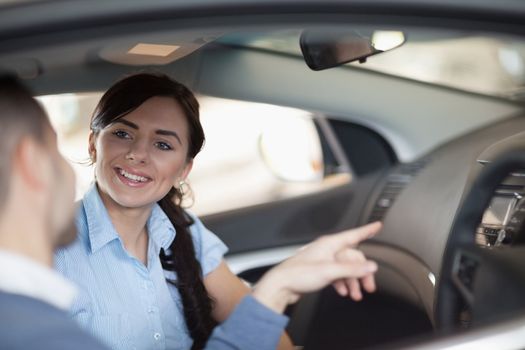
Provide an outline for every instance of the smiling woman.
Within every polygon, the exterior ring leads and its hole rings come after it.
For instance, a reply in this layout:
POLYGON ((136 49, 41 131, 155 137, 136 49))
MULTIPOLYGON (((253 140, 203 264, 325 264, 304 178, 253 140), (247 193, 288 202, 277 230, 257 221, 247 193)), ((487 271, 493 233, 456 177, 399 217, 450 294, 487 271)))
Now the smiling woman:
POLYGON ((194 155, 199 151, 203 141, 203 131, 198 129, 199 141, 194 141, 195 146, 190 151, 187 146, 193 140, 187 138, 188 132, 183 109, 170 97, 151 97, 130 112, 123 116, 117 115, 117 119, 108 120, 104 118, 111 112, 96 114, 92 122, 89 149, 92 160, 96 164, 95 175, 99 189, 110 197, 102 196, 107 207, 110 198, 120 206, 137 208, 161 200, 173 185, 184 181, 191 169, 194 155), (140 193, 129 191, 129 187, 143 189, 140 193))
MULTIPOLYGON (((111 87, 102 97, 93 114, 89 139, 89 153, 95 168, 95 182, 83 197, 77 219, 79 238, 76 243, 55 253, 57 268, 81 287, 81 295, 75 301, 70 315, 85 328, 115 349, 147 348, 157 346, 173 349, 202 349, 214 327, 227 319, 233 310, 251 290, 231 272, 222 258, 228 248, 194 216, 181 207, 183 196, 180 186, 189 174, 195 157, 204 143, 204 134, 199 119, 199 105, 192 93, 183 85, 162 74, 140 73, 123 79, 111 87)), ((283 333, 279 349, 289 349, 292 345, 287 335, 283 333)))
MULTIPOLYGON (((103 95, 93 115, 89 140, 89 153, 95 168, 95 184, 87 193, 82 202, 83 212, 78 216, 80 237, 87 240, 90 248, 74 246, 57 253, 57 265, 63 273, 83 286, 83 297, 72 307, 72 315, 86 328, 116 348, 148 348, 160 343, 169 348, 188 348, 193 341, 193 348, 198 349, 203 347, 218 319, 212 312, 211 299, 201 277, 217 270, 226 248, 219 239, 199 225, 198 219, 190 217, 180 206, 182 195, 177 185, 186 179, 195 156, 200 150, 204 141, 204 134, 199 121, 198 102, 187 88, 163 75, 137 74, 119 81, 103 95), (110 333, 102 326, 108 314, 97 310, 108 307, 113 310, 109 315, 119 327, 118 335, 110 333), (152 283, 156 293, 144 295, 125 291, 124 285, 136 286, 137 291, 143 283, 152 283), (89 255, 102 239, 110 241, 116 238, 122 243, 112 248, 99 246, 103 254, 89 255), (117 286, 102 282, 112 274, 117 286), (85 273, 70 273, 80 272, 87 268, 92 272, 86 284, 85 273), (137 281, 137 272, 148 275, 137 281), (153 330, 153 337, 147 336, 148 330, 153 330), (96 228, 102 226, 107 228, 102 232, 96 228), (146 325, 140 322, 145 319, 150 319, 146 325), (106 230, 113 233, 107 238, 106 230), (94 306, 85 308, 86 303, 94 306), (144 298, 152 300, 145 303, 144 298)), ((236 289, 231 289, 233 295, 247 294, 245 287, 239 281, 236 289)), ((219 306, 231 301, 218 299, 219 306)), ((215 290, 208 285, 211 294, 215 290)))

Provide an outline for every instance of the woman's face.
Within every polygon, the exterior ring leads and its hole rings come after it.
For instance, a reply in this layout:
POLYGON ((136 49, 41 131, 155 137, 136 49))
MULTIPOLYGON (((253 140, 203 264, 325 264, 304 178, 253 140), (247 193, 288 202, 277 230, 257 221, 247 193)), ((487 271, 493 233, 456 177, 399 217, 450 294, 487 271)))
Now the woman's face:
POLYGON ((185 179, 191 169, 192 161, 187 162, 188 146, 188 125, 183 111, 179 104, 173 98, 163 97, 151 97, 136 109, 122 118, 109 125, 97 134, 90 136, 90 154, 95 160, 95 174, 97 183, 103 199, 109 199, 121 206, 131 208, 147 207, 163 198, 174 185, 185 179))

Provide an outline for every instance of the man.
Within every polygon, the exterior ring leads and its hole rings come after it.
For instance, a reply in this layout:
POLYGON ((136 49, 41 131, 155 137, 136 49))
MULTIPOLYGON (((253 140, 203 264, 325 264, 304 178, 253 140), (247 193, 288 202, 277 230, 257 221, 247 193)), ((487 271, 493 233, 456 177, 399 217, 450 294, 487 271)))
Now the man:
MULTIPOLYGON (((75 287, 52 270, 54 249, 72 242, 76 236, 73 222, 74 210, 74 173, 57 149, 56 136, 43 110, 26 89, 13 77, 0 77, 0 325, 0 343, 3 349, 105 349, 104 345, 81 330, 67 315, 66 311, 75 295, 75 287)), ((271 349, 276 347, 288 319, 281 314, 287 305, 296 301, 304 293, 314 291, 333 283, 340 295, 348 295, 357 300, 361 298, 360 281, 367 292, 375 289, 373 275, 377 267, 374 263, 366 260, 363 254, 353 248, 361 241, 376 233, 380 228, 380 224, 373 224, 358 229, 320 239, 302 249, 296 255, 274 268, 261 279, 250 296, 244 298, 229 318, 215 329, 207 345, 206 349, 271 349)))
POLYGON ((71 242, 76 236, 73 224, 74 176, 72 170, 58 152, 55 134, 41 108, 31 96, 14 78, 0 78, 0 324, 0 343, 4 349, 103 349, 102 345, 96 340, 87 336, 67 317, 65 312, 74 296, 74 287, 51 269, 54 248, 71 242))

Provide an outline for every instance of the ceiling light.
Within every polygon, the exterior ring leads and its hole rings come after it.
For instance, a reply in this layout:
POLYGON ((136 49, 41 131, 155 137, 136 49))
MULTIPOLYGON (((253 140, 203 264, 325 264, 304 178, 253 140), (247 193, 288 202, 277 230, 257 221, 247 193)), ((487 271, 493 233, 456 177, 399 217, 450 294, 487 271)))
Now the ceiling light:
POLYGON ((172 45, 157 44, 153 44, 139 43, 132 48, 127 52, 128 54, 139 55, 155 56, 162 57, 167 57, 178 49, 180 48, 180 46, 172 45))
POLYGON ((376 50, 385 51, 390 50, 399 46, 405 42, 405 37, 403 32, 397 31, 374 31, 371 41, 372 41, 372 45, 376 50))

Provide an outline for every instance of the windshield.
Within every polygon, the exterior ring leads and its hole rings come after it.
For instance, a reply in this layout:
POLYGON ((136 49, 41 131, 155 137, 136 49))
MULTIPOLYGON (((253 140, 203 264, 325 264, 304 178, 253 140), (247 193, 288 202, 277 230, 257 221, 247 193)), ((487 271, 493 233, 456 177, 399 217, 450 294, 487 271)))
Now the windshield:
MULTIPOLYGON (((353 68, 371 70, 401 77, 487 95, 509 99, 525 99, 525 42, 516 38, 506 37, 498 37, 468 33, 449 33, 422 31, 409 31, 406 35, 407 40, 405 44, 391 51, 370 57, 364 64, 354 62, 346 65, 353 68)), ((299 44, 300 29, 261 34, 241 35, 230 34, 220 39, 222 43, 244 46, 295 55, 301 55, 299 44)))

